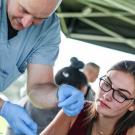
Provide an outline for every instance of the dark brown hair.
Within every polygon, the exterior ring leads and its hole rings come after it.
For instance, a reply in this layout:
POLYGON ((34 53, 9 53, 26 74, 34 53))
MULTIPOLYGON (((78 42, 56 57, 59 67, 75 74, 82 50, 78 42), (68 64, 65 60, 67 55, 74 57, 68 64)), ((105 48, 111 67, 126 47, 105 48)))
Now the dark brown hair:
POLYGON ((70 61, 71 63, 71 65, 67 67, 62 68, 62 69, 57 72, 55 77, 55 81, 57 85, 66 84, 72 85, 73 86, 79 89, 81 89, 81 87, 89 85, 88 84, 86 77, 82 71, 79 70, 82 69, 84 65, 84 63, 76 58, 77 57, 72 57, 70 61))

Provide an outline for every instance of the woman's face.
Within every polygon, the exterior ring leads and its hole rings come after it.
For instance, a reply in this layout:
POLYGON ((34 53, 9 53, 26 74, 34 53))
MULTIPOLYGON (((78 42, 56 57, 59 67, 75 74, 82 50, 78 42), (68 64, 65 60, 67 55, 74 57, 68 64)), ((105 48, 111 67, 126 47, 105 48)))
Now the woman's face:
POLYGON ((134 109, 134 107, 133 100, 125 100, 123 99, 130 98, 135 98, 135 81, 133 77, 130 74, 115 70, 110 70, 106 75, 106 76, 101 79, 100 84, 99 91, 96 102, 96 108, 98 113, 104 116, 109 117, 116 117, 120 118, 122 116, 129 110, 129 111, 133 111, 134 109), (123 101, 125 101, 123 103, 119 103, 123 101), (109 92, 106 92, 107 91, 109 92))

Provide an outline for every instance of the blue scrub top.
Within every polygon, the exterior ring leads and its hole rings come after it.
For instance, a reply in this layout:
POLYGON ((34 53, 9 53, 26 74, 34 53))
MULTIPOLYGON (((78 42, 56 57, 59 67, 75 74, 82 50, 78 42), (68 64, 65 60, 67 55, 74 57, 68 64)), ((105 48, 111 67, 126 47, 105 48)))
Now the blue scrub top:
POLYGON ((47 19, 43 21, 40 25, 34 25, 30 27, 23 30, 19 31, 17 35, 9 40, 8 39, 8 28, 7 23, 6 4, 6 0, 0 0, 0 91, 4 90, 25 71, 26 68, 29 63, 36 64, 54 65, 54 63, 57 57, 59 51, 60 37, 60 28, 59 21, 58 17, 54 14, 47 19))

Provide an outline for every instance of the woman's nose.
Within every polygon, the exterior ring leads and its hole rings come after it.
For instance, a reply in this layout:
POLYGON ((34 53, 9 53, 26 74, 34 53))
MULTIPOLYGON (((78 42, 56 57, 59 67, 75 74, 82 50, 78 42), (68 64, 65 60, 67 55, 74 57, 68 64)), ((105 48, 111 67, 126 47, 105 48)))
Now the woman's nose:
POLYGON ((114 91, 111 90, 107 92, 106 91, 103 95, 103 98, 108 101, 112 101, 113 97, 112 96, 112 92, 114 91))

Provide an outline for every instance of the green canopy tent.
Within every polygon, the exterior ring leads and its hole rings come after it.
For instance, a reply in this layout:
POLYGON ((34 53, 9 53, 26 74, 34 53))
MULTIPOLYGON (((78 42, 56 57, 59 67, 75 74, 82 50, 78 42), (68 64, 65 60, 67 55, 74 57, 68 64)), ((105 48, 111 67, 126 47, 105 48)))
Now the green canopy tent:
POLYGON ((80 40, 83 41, 110 48, 122 51, 133 54, 135 54, 135 0, 63 0, 63 1, 60 7, 57 12, 58 16, 60 17, 62 30, 67 37, 80 40))

